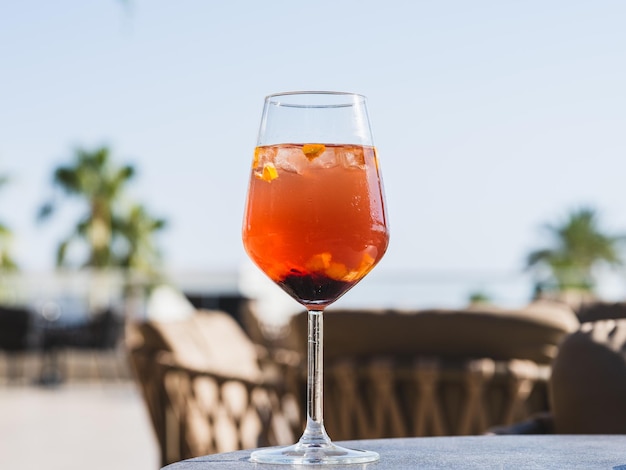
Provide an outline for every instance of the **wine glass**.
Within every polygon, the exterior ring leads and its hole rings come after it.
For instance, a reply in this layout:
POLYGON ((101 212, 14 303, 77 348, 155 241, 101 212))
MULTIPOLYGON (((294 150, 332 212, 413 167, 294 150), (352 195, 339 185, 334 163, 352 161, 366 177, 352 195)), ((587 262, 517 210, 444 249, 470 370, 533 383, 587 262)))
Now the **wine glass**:
POLYGON ((385 254, 389 237, 383 190, 377 155, 372 139, 365 97, 357 94, 338 92, 291 92, 270 95, 265 100, 258 140, 253 159, 242 233, 245 249, 252 260, 262 271, 308 311, 308 345, 307 424, 299 443, 285 448, 271 448, 254 451, 251 456, 252 462, 293 464, 362 463, 379 460, 377 452, 348 449, 333 444, 323 426, 323 310, 363 279, 385 254))

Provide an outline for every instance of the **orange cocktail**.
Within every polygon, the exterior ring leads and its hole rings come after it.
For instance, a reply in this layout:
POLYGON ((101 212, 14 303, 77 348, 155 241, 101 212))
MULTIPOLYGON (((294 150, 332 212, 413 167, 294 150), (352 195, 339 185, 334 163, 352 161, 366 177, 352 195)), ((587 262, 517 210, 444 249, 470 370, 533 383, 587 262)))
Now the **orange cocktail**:
POLYGON ((269 277, 293 297, 308 308, 323 308, 341 296, 366 275, 382 257, 388 245, 388 233, 375 147, 358 145, 282 144, 257 147, 255 152, 243 229, 243 241, 249 256, 269 277))

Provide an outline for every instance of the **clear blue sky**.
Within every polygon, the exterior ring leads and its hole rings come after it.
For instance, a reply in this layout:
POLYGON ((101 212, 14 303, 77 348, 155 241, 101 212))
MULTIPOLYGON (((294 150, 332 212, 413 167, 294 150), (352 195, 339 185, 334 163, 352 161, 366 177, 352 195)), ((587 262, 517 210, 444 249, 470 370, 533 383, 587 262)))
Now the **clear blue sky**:
POLYGON ((584 203, 599 208, 607 230, 626 231, 626 1, 395 1, 203 1, 29 0, 5 2, 0 6, 0 173, 11 175, 13 182, 0 193, 0 218, 16 232, 16 259, 26 271, 52 269, 57 240, 71 229, 76 214, 68 208, 46 226, 35 225, 36 208, 51 195, 51 172, 59 164, 69 162, 75 146, 93 148, 104 143, 112 145, 116 161, 135 163, 139 172, 131 195, 171 222, 160 239, 167 265, 180 270, 236 269, 246 258, 239 238, 245 191, 264 96, 272 92, 305 89, 354 91, 368 96, 373 130, 383 169, 392 231, 390 250, 378 269, 521 270, 526 252, 544 241, 537 227, 584 203))

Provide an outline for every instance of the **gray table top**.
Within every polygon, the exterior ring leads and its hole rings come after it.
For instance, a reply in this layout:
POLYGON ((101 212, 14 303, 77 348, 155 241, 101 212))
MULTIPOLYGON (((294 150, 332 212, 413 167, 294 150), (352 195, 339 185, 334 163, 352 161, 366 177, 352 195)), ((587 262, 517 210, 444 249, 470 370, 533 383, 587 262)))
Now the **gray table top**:
MULTIPOLYGON (((595 469, 626 470, 626 435, 509 435, 505 436, 483 436, 404 438, 336 442, 346 447, 377 451, 380 455, 380 461, 372 464, 334 465, 325 468, 371 470, 424 469, 595 469)), ((164 469, 171 470, 235 469, 268 470, 273 469, 277 470, 309 468, 314 466, 295 466, 256 464, 249 462, 250 450, 204 456, 169 465, 164 469)))

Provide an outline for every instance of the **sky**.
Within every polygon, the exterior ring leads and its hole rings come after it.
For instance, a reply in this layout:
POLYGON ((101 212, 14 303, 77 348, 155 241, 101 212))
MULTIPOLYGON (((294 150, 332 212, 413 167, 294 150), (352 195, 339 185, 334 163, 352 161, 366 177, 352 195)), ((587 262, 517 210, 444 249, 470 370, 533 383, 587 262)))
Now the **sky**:
POLYGON ((129 195, 170 224, 158 239, 168 269, 191 272, 232 270, 247 262, 240 235, 245 192, 265 94, 297 90, 337 90, 365 94, 383 175, 391 230, 390 248, 376 271, 395 275, 463 273, 521 273, 527 252, 549 242, 539 228, 546 222, 558 222, 571 210, 585 204, 597 208, 606 231, 626 232, 624 175, 626 170, 626 3, 620 0, 488 1, 321 0, 316 2, 254 1, 75 0, 27 1, 0 4, 0 172, 12 180, 0 193, 0 220, 15 232, 15 257, 25 272, 52 270, 57 243, 75 224, 77 207, 67 202, 48 224, 35 223, 36 210, 54 194, 50 176, 58 165, 70 163, 75 149, 110 145, 116 163, 133 163, 138 171, 129 195))

